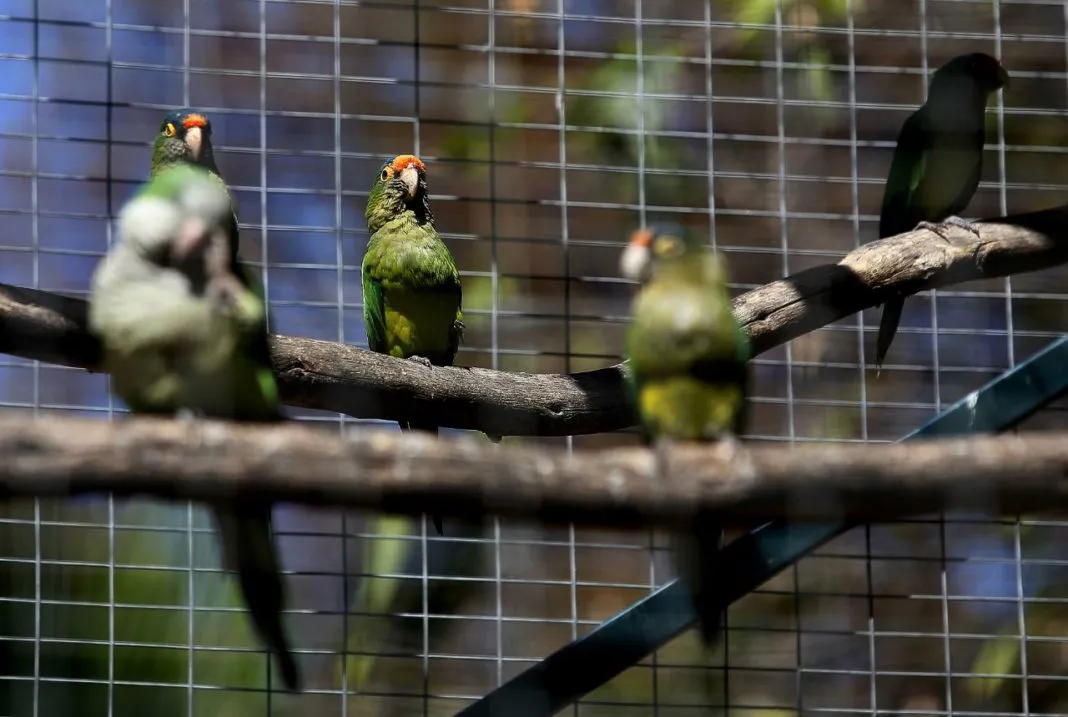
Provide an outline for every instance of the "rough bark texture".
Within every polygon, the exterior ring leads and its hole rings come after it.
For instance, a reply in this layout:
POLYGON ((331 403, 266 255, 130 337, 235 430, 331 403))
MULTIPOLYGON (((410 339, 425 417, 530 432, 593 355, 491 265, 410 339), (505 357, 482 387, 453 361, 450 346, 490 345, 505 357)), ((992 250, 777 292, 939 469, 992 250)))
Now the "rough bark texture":
POLYGON ((491 514, 549 522, 618 526, 675 525, 698 510, 728 510, 733 519, 834 520, 846 515, 852 520, 886 519, 947 509, 1012 514, 1068 510, 1068 435, 1037 434, 870 445, 745 446, 724 444, 675 446, 669 451, 665 476, 656 475, 654 453, 640 448, 577 452, 491 445, 483 441, 366 429, 352 431, 348 437, 294 423, 269 426, 215 422, 186 423, 162 419, 134 418, 117 422, 51 418, 33 421, 0 420, 0 498, 53 497, 108 491, 121 495, 150 494, 161 498, 207 500, 247 495, 290 502, 377 508, 404 514, 434 513, 470 517, 491 514))
MULTIPOLYGON (((454 367, 432 369, 341 344, 277 335, 272 339, 274 364, 286 404, 338 412, 361 418, 407 419, 414 415, 429 417, 442 426, 482 430, 501 435, 575 435, 617 430, 636 423, 623 391, 623 364, 569 375, 513 373, 454 367)), ((1048 268, 1068 261, 1068 205, 1054 209, 991 220, 978 224, 980 238, 958 228, 949 228, 948 241, 927 230, 915 231, 866 244, 834 264, 818 266, 747 292, 734 300, 735 313, 750 335, 754 356, 848 315, 883 302, 892 293, 908 294, 968 281, 1048 268)), ((83 300, 0 284, 0 352, 88 369, 99 367, 99 345, 85 330, 86 306, 83 300)))

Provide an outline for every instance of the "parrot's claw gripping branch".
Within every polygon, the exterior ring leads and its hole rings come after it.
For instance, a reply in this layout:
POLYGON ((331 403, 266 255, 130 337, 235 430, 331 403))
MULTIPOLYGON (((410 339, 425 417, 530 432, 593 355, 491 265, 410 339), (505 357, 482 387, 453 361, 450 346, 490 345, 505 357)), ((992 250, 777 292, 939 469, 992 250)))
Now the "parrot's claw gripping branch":
MULTIPOLYGON (((414 417, 445 427, 478 430, 497 435, 573 435, 613 431, 637 424, 624 390, 624 364, 573 374, 537 374, 502 372, 478 368, 440 367, 414 372, 406 361, 336 343, 286 336, 272 336, 272 360, 285 404, 336 412, 360 418, 408 421, 414 417)), ((969 229, 945 224, 944 242, 933 242, 923 228, 863 245, 837 263, 818 266, 747 292, 733 299, 733 311, 749 336, 753 356, 857 312, 884 302, 887 298, 969 281, 1044 269, 1068 262, 1068 205, 1057 208, 977 222, 969 229)), ((0 284, 0 353, 100 371, 100 345, 86 330, 86 304, 81 299, 0 284)))
POLYGON ((945 241, 949 242, 948 233, 954 227, 965 230, 980 240, 982 237, 976 222, 971 221, 955 215, 952 215, 940 222, 921 222, 917 225, 917 229, 923 229, 933 232, 945 241))
POLYGON ((432 369, 433 365, 431 361, 427 358, 422 356, 414 355, 406 359, 415 363, 428 369, 432 369))
POLYGON ((0 419, 0 498, 44 498, 110 492, 118 496, 151 495, 159 498, 210 503, 253 492, 262 500, 366 508, 414 516, 428 512, 465 518, 490 514, 560 524, 675 527, 699 514, 727 512, 736 520, 886 520, 953 509, 1013 515, 1068 511, 1068 435, 1049 432, 880 444, 736 445, 673 443, 665 475, 650 470, 654 453, 642 447, 575 452, 541 446, 494 446, 466 436, 441 437, 371 428, 353 430, 346 436, 296 423, 254 424, 203 419, 198 427, 213 438, 205 443, 193 426, 158 417, 134 417, 114 422, 52 417, 29 422, 17 417, 0 419))

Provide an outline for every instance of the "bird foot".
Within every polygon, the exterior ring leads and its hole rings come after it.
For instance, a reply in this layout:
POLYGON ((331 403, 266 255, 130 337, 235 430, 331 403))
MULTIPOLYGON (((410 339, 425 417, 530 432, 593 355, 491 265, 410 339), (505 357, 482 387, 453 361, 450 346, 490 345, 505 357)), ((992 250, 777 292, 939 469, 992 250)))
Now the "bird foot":
POLYGON ((669 455, 673 442, 667 438, 658 438, 654 443, 653 447, 655 463, 655 468, 658 479, 664 479, 667 474, 669 459, 669 455))
POLYGON ((187 425, 195 425, 199 419, 199 415, 191 409, 183 407, 176 410, 174 416, 177 421, 187 425))
POLYGON ((945 241, 949 241, 947 233, 949 227, 953 227, 964 229, 978 238, 982 237, 974 222, 965 219, 955 215, 952 215, 937 223, 923 221, 917 224, 917 228, 925 229, 931 231, 936 234, 945 241))
POLYGON ((737 436, 737 435, 729 431, 722 431, 716 434, 715 438, 717 442, 733 447, 739 445, 740 441, 737 436))
POLYGON ((407 360, 411 361, 427 368, 432 368, 433 364, 428 358, 420 356, 414 355, 407 358, 407 360))

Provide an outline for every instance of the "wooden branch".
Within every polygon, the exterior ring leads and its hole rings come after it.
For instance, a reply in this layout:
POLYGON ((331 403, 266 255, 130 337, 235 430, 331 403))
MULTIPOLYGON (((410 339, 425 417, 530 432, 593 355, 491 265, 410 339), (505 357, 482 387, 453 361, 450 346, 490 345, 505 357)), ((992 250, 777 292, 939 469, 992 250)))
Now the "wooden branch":
POLYGON ((735 519, 874 520, 945 510, 974 510, 1005 514, 1068 511, 1068 434, 1043 433, 887 444, 726 445, 676 446, 667 454, 665 476, 656 475, 656 455, 642 447, 568 454, 562 449, 498 446, 465 437, 442 438, 374 429, 353 430, 347 438, 295 422, 266 426, 213 422, 185 423, 166 419, 136 418, 115 422, 62 418, 36 420, 0 420, 0 497, 58 497, 107 491, 124 496, 147 494, 170 499, 210 500, 248 495, 280 501, 373 508, 415 515, 429 511, 466 518, 490 515, 563 523, 638 527, 642 525, 677 526, 697 510, 725 511, 735 519))
MULTIPOLYGON (((617 430, 636 423, 622 388, 623 364, 569 375, 512 373, 473 368, 428 368, 341 344, 277 335, 273 339, 273 358, 286 404, 343 413, 359 418, 404 419, 416 415, 433 418, 442 426, 482 430, 501 435, 573 435, 617 430)), ((947 241, 924 229, 865 244, 836 263, 815 267, 743 294, 734 300, 734 311, 750 335, 755 355, 880 302, 893 293, 909 294, 968 281, 1042 269, 1068 262, 1068 210, 1067 206, 978 223, 979 238, 960 228, 950 228, 947 241)), ((0 284, 0 352, 93 370, 99 366, 99 346, 86 332, 86 306, 83 300, 0 284)))

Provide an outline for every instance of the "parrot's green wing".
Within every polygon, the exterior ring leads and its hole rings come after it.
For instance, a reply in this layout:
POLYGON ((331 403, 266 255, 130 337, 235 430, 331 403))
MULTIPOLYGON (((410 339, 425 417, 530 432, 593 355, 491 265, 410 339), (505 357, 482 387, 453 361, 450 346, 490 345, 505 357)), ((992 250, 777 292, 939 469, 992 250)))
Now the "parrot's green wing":
POLYGON ((908 118, 901 129, 888 177, 880 214, 879 237, 883 238, 910 231, 921 222, 939 222, 964 210, 974 194, 980 179, 985 128, 983 123, 984 107, 970 108, 963 100, 947 109, 945 100, 933 103, 930 96, 927 103, 908 118))
POLYGON ((374 274, 373 266, 369 266, 366 255, 362 267, 363 312, 368 344, 371 351, 382 353, 388 353, 386 342, 385 307, 382 283, 374 274))
POLYGON ((239 264, 238 254, 239 256, 240 241, 238 219, 236 212, 236 205, 234 201, 233 194, 230 190, 227 184, 220 174, 216 171, 209 169, 209 175, 226 191, 227 195, 230 199, 231 213, 228 231, 230 240, 231 254, 231 265, 236 268, 239 264))
MULTIPOLYGON (((280 395, 271 359, 268 327, 264 307, 264 320, 253 328, 247 344, 247 358, 251 363, 251 367, 256 373, 262 404, 265 410, 262 420, 282 420, 280 409, 280 395)), ((253 270, 241 264, 237 264, 239 278, 262 308, 266 305, 263 286, 253 270)))
POLYGON ((934 135, 926 125, 926 113, 921 109, 910 116, 901 128, 886 185, 880 216, 879 234, 880 238, 891 236, 908 231, 925 218, 917 215, 920 209, 918 191, 924 178, 934 135))

